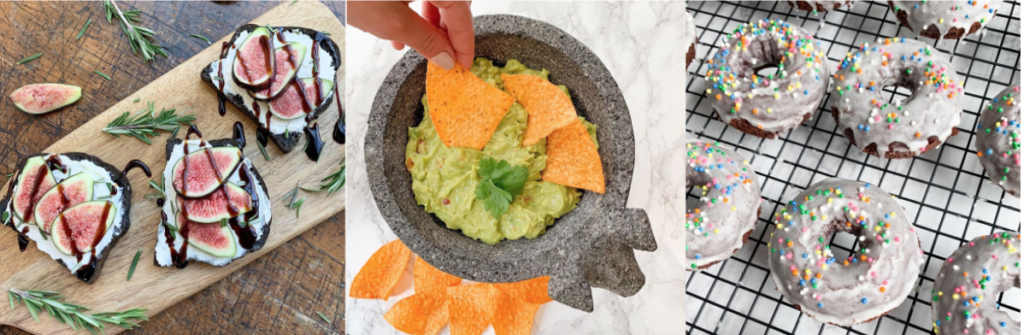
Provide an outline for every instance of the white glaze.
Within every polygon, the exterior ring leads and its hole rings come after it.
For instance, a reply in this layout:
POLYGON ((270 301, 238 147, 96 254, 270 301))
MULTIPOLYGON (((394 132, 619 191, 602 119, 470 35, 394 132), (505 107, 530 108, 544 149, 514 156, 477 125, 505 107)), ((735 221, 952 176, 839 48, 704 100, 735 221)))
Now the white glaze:
POLYGON ((775 226, 769 242, 769 265, 775 285, 785 298, 817 321, 842 326, 851 326, 868 321, 899 306, 909 293, 914 289, 923 259, 916 232, 899 203, 886 192, 877 187, 862 182, 831 178, 812 185, 788 203, 773 219, 775 226), (831 232, 843 229, 848 222, 853 226, 847 231, 859 236, 858 250, 852 255, 857 261, 835 259, 828 247, 831 232), (832 190, 830 194, 821 194, 820 190, 832 190), (861 217, 867 228, 856 221, 861 217))
MULTIPOLYGON (((231 79, 235 56, 238 48, 251 32, 243 31, 235 39, 234 47, 230 47, 225 58, 229 61, 225 63, 223 80, 225 80, 224 91, 225 95, 240 96, 244 102, 245 112, 252 114, 256 114, 251 107, 255 100, 260 107, 260 113, 256 116, 260 124, 274 134, 282 134, 287 130, 292 133, 300 133, 307 125, 304 117, 286 121, 272 115, 269 128, 266 124, 266 114, 270 112, 268 101, 257 101, 247 93, 247 89, 241 87, 231 79)), ((300 62, 300 68, 296 74, 297 78, 312 78, 313 60, 312 54, 314 41, 311 37, 298 31, 283 30, 283 34, 289 43, 296 42, 307 47, 307 51, 300 62)), ((334 57, 324 48, 318 48, 319 54, 319 78, 335 81, 335 70, 332 65, 334 57)), ((215 79, 221 59, 217 59, 209 65, 212 83, 219 88, 220 81, 215 79)), ((333 95, 333 91, 325 93, 325 99, 333 95)), ((344 80, 342 77, 336 80, 344 80)))
POLYGON ((688 140, 686 144, 687 156, 687 184, 702 189, 702 195, 698 204, 691 209, 688 205, 686 220, 686 254, 685 265, 689 271, 695 271, 704 266, 727 259, 738 249, 742 247, 745 233, 754 229, 758 217, 757 213, 761 203, 760 190, 756 175, 746 160, 734 151, 703 140, 688 140))
MULTIPOLYGON (((105 183, 113 184, 118 188, 131 185, 117 185, 108 171, 90 161, 75 161, 62 154, 58 154, 63 165, 67 169, 67 173, 57 170, 51 171, 57 183, 82 172, 94 177, 93 196, 92 200, 104 200, 113 202, 115 210, 111 212, 114 216, 113 222, 108 228, 100 242, 95 248, 96 259, 102 259, 105 251, 112 239, 115 231, 119 230, 123 222, 123 218, 121 214, 122 208, 123 191, 110 197, 110 190, 105 183)), ((27 224, 15 215, 11 215, 11 221, 19 232, 26 226, 30 229, 26 236, 33 241, 38 250, 42 251, 55 260, 61 260, 72 273, 82 266, 88 265, 91 261, 90 257, 83 257, 80 265, 76 256, 64 254, 57 249, 53 242, 53 238, 48 236, 44 239, 41 234, 41 229, 33 224, 27 224)), ((13 213, 13 198, 8 203, 4 211, 13 213)), ((18 189, 24 185, 17 185, 11 194, 17 194, 18 189)))
MULTIPOLYGON (((165 201, 162 211, 167 217, 169 221, 175 221, 176 215, 173 210, 182 206, 176 202, 178 197, 174 189, 171 185, 174 164, 184 156, 184 149, 185 141, 173 147, 171 156, 163 173, 165 184, 165 201)), ((214 256, 190 245, 187 248, 187 260, 196 260, 216 266, 222 266, 251 252, 238 245, 238 236, 232 231, 231 235, 237 246, 235 256, 228 258, 214 256)), ((267 195, 264 191, 259 179, 254 177, 251 181, 255 184, 253 188, 259 196, 259 219, 251 225, 256 234, 256 240, 262 239, 264 226, 272 220, 271 204, 267 195)), ((158 265, 167 267, 174 265, 171 258, 170 251, 164 234, 165 226, 160 224, 157 233, 157 240, 155 252, 158 265)), ((205 146, 200 146, 200 139, 187 141, 191 153, 206 147, 212 147, 207 142, 205 146)), ((241 183, 241 170, 238 169, 228 177, 227 182, 241 183)), ((174 248, 179 251, 184 240, 179 233, 175 231, 174 248)), ((254 174, 255 168, 248 158, 244 158, 239 164, 244 164, 249 167, 250 173, 254 174)), ((177 222, 168 222, 175 225, 177 222)))
POLYGON ((744 120, 763 131, 776 135, 794 128, 803 122, 804 116, 815 112, 828 87, 829 70, 826 65, 827 59, 819 44, 806 30, 780 20, 762 20, 741 25, 738 32, 727 35, 718 43, 719 50, 714 57, 707 73, 706 93, 719 117, 726 123, 739 119, 744 120), (785 73, 783 78, 756 77, 753 69, 766 65, 779 66, 779 71, 785 73), (781 55, 790 51, 794 56, 780 62, 781 55), (748 42, 741 46, 741 36, 746 37, 748 42), (784 33, 787 28, 791 35, 784 33))
MULTIPOLYGON (((838 109, 836 120, 840 132, 851 129, 854 137, 851 141, 862 150, 874 143, 880 158, 891 152, 890 144, 897 142, 904 143, 915 156, 928 146, 930 137, 934 136, 941 142, 945 142, 955 127, 960 124, 962 88, 957 74, 948 60, 948 56, 921 42, 902 38, 893 38, 863 44, 855 51, 847 54, 835 76, 835 91, 831 96, 832 107, 838 109), (882 89, 902 82, 913 84, 909 89, 915 92, 905 99, 889 104, 889 94, 882 89), (941 87, 934 86, 936 78, 941 87), (890 112, 894 116, 890 122, 890 112), (906 70, 912 71, 908 76, 906 70)), ((895 152, 906 152, 906 148, 895 152)))
POLYGON ((999 294, 1015 286, 1019 288, 1020 266, 1021 257, 1019 232, 988 235, 979 237, 958 248, 944 263, 935 281, 932 297, 932 310, 931 315, 935 332, 940 335, 955 334, 984 335, 1016 335, 1021 333, 1020 322, 1012 319, 1008 314, 997 307, 999 294), (965 302, 975 300, 978 305, 965 302), (965 316, 965 312, 971 315, 970 320, 965 316))
POLYGON ((1020 160, 1021 122, 1019 105, 1020 99, 1020 85, 1012 85, 997 94, 981 112, 976 130, 977 136, 975 147, 980 154, 979 158, 991 181, 1004 189, 1009 193, 1020 198, 1020 179, 1021 171, 1020 160), (1009 168, 1009 172, 1004 172, 1005 168, 1009 168))
POLYGON ((964 36, 969 31, 974 22, 982 22, 978 31, 983 31, 986 24, 990 22, 999 8, 1001 1, 987 0, 955 1, 905 1, 897 0, 890 2, 899 10, 907 12, 907 22, 910 26, 911 30, 920 33, 926 30, 933 25, 937 27, 941 35, 945 36, 950 29, 965 29, 964 36))

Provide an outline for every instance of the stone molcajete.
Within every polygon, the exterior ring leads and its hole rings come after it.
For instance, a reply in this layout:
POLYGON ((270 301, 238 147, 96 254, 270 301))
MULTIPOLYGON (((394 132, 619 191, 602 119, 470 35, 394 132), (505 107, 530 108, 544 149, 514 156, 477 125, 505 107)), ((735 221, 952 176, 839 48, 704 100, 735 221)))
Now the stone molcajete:
POLYGON ((374 198, 383 216, 395 233, 412 251, 438 269, 466 279, 482 282, 514 282, 541 276, 550 276, 549 295, 559 302, 588 312, 593 310, 591 287, 604 288, 622 296, 632 296, 644 285, 645 278, 635 259, 634 250, 653 251, 657 247, 646 212, 625 207, 633 171, 634 141, 629 112, 616 82, 598 58, 586 46, 557 28, 539 21, 512 15, 489 15, 475 18, 476 54, 502 64, 509 59, 517 59, 530 68, 551 70, 551 82, 568 86, 577 112, 598 126, 599 151, 606 177, 606 194, 584 192, 578 207, 559 219, 542 235, 536 238, 503 241, 493 246, 482 243, 445 227, 444 223, 417 205, 411 186, 411 177, 405 165, 405 152, 409 128, 418 124, 424 116, 421 100, 425 92, 426 59, 413 51, 408 52, 393 68, 378 91, 370 114, 366 142, 367 169, 374 198))

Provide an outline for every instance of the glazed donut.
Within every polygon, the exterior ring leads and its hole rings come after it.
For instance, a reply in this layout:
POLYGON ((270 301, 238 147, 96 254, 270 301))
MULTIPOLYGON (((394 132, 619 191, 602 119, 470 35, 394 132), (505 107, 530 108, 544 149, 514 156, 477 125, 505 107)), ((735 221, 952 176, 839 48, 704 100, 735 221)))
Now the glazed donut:
POLYGON ((866 153, 887 158, 909 158, 925 152, 937 146, 960 131, 955 127, 960 123, 962 87, 956 73, 944 54, 921 42, 902 38, 891 38, 871 43, 864 43, 856 52, 847 54, 833 76, 835 91, 831 96, 832 114, 838 126, 850 142, 866 153), (914 91, 908 98, 890 104, 883 88, 888 86, 899 86, 914 91))
POLYGON ((844 6, 848 7, 852 7, 853 3, 853 0, 795 0, 797 1, 787 0, 787 2, 791 7, 816 14, 820 12, 827 12, 831 10, 836 10, 844 6))
POLYGON ((687 187, 696 186, 702 190, 700 201, 696 206, 687 206, 686 223, 686 263, 691 271, 703 269, 728 258, 743 245, 754 227, 760 212, 760 189, 755 174, 746 160, 734 151, 709 142, 689 139, 686 143, 687 157, 687 187))
POLYGON ((851 326, 875 319, 898 307, 908 294, 914 290, 923 259, 915 228, 908 219, 899 203, 886 192, 877 187, 862 182, 831 178, 812 185, 784 207, 774 217, 775 228, 769 240, 769 268, 777 288, 787 300, 800 310, 817 321, 840 326, 851 326), (835 232, 847 232, 858 236, 857 250, 846 259, 836 259, 830 249, 831 237, 835 232))
POLYGON ((712 101, 712 105, 719 118, 742 132, 764 138, 774 138, 780 133, 791 130, 810 117, 817 108, 828 87, 828 73, 827 59, 818 42, 804 29, 779 20, 763 20, 741 25, 718 43, 720 49, 708 63, 706 94, 712 101), (778 67, 778 72, 767 77, 757 76, 757 70, 773 66, 778 67))
POLYGON ((1003 188, 1006 192, 1020 198, 1020 183, 1021 167, 1020 163, 1021 139, 1021 131, 1019 102, 1020 98, 1020 85, 1013 85, 1001 91, 981 113, 977 127, 977 138, 975 144, 981 162, 991 181, 1003 188))
POLYGON ((958 39, 977 32, 985 25, 990 22, 999 8, 1001 1, 989 0, 945 1, 919 1, 888 1, 890 7, 896 14, 897 18, 903 26, 923 36, 934 39, 958 39))
POLYGON ((1001 334, 1021 334, 1021 325, 1019 321, 1015 321, 1005 312, 998 309, 999 294, 1013 287, 1020 287, 1020 267, 1021 255, 1019 250, 1021 242, 1019 233, 1004 233, 978 237, 959 248, 943 263, 933 287, 931 307, 934 332, 939 335, 954 334, 971 334, 978 335, 1001 334))
POLYGON ((684 50, 688 50, 685 56, 685 64, 688 69, 691 62, 695 57, 695 47, 697 43, 695 22, 691 14, 687 10, 683 16, 684 29, 682 38, 684 50))

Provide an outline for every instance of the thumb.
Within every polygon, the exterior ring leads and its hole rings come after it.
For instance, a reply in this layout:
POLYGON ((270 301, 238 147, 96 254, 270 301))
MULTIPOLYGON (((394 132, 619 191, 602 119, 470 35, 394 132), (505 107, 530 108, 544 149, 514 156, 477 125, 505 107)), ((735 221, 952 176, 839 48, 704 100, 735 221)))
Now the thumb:
POLYGON ((455 66, 454 50, 449 41, 446 35, 437 28, 422 18, 410 11, 410 15, 400 29, 398 36, 402 36, 397 41, 410 47, 416 50, 435 64, 447 70, 451 70, 455 66))

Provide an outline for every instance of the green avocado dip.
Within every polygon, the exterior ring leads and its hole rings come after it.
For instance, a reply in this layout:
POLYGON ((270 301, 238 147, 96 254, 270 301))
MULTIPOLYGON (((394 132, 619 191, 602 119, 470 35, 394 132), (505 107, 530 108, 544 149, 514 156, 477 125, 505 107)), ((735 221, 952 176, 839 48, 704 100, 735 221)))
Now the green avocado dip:
MULTIPOLYGON (((492 245, 504 239, 535 238, 543 233, 558 218, 575 208, 582 194, 578 189, 540 180, 546 165, 546 138, 531 146, 522 147, 522 140, 527 127, 527 111, 518 103, 513 104, 482 151, 460 147, 446 147, 435 130, 429 114, 426 95, 423 96, 424 117, 419 126, 408 129, 409 141, 406 148, 406 164, 412 176, 412 187, 417 203, 446 223, 447 228, 460 230, 465 235, 492 245), (496 220, 485 208, 484 201, 476 199, 475 191, 482 178, 477 173, 480 160, 488 157, 509 162, 513 166, 527 166, 529 175, 522 191, 511 203, 507 211, 496 220)), ((509 60, 504 68, 495 66, 487 58, 476 58, 470 71, 492 86, 505 90, 500 74, 514 75, 523 74, 538 76, 548 81, 549 70, 539 71, 527 68, 517 60, 509 60)), ((596 126, 581 118, 596 146, 596 126)), ((559 85, 563 92, 569 94, 565 86, 559 85)))

